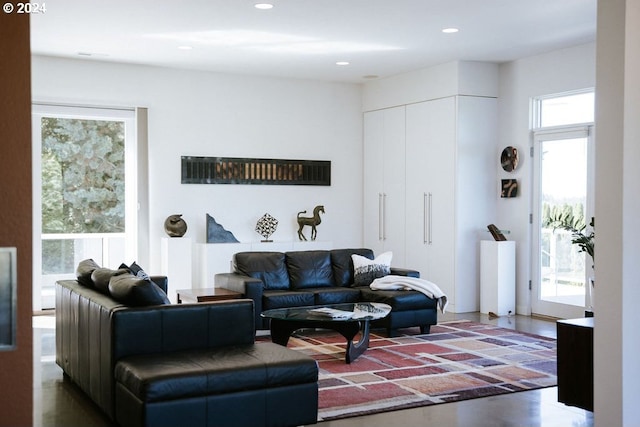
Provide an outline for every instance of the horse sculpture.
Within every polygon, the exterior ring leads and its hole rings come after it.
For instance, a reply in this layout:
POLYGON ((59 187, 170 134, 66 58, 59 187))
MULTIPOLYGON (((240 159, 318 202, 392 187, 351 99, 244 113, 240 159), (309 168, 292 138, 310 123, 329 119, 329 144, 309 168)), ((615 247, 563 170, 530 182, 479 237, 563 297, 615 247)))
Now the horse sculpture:
POLYGON ((313 213, 313 217, 302 217, 299 215, 306 213, 307 211, 298 212, 297 217, 297 221, 299 226, 298 233, 299 240, 307 240, 307 239, 302 232, 304 226, 306 225, 311 226, 311 240, 316 240, 317 231, 316 227, 321 223, 320 213, 325 213, 324 206, 320 205, 314 208, 313 213))

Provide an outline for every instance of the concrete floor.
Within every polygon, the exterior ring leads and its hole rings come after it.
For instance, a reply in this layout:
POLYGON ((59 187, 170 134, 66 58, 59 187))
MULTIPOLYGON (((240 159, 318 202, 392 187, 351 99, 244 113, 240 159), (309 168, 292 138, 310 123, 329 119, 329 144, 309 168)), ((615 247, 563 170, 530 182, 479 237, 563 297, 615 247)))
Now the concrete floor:
MULTIPOLYGON (((404 427, 420 426, 465 427, 525 427, 550 426, 593 427, 593 413, 576 408, 557 403, 557 387, 543 389, 437 405, 318 423, 319 427, 386 427, 400 424, 404 427)), ((34 316, 34 426, 100 427, 113 425, 78 388, 63 379, 62 371, 55 363, 55 325, 52 316, 34 316)), ((475 313, 441 315, 439 321, 462 319, 486 323, 556 338, 555 322, 523 316, 501 317, 490 320, 487 315, 475 313)))

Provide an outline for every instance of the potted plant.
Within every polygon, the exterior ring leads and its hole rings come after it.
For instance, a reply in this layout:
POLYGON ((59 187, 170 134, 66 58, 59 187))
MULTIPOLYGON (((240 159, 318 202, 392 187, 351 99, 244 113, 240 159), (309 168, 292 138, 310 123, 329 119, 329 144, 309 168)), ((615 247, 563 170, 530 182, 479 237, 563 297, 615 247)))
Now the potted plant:
MULTIPOLYGON (((591 218, 588 230, 584 220, 584 216, 575 216, 570 212, 565 211, 549 215, 543 222, 543 226, 555 229, 562 229, 570 232, 572 238, 571 242, 579 247, 579 252, 585 252, 591 257, 592 263, 592 271, 594 268, 595 257, 594 250, 594 242, 595 234, 594 230, 595 224, 594 217, 591 218)), ((588 310, 585 312, 586 316, 593 316, 593 288, 595 284, 593 277, 589 277, 589 283, 586 288, 588 295, 588 310)))

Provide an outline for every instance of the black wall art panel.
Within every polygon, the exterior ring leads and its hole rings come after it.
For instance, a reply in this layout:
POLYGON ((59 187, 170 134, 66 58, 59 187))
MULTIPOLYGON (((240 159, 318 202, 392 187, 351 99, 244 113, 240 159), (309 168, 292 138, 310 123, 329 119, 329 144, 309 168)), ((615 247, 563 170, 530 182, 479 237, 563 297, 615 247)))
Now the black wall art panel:
POLYGON ((182 156, 181 160, 182 176, 181 180, 182 184, 260 184, 283 185, 310 185, 331 186, 331 161, 326 161, 241 158, 182 156))

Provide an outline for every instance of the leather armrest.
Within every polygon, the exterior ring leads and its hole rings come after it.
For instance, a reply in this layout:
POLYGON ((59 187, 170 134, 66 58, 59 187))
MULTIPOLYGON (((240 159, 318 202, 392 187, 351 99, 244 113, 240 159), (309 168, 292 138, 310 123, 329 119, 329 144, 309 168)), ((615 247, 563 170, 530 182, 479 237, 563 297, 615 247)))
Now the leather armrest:
POLYGON ((391 270, 390 274, 395 275, 410 277, 416 278, 420 278, 420 272, 416 270, 392 267, 391 270))
POLYGON ((168 288, 168 277, 166 276, 155 275, 151 275, 150 278, 153 282, 161 288, 165 293, 166 295, 168 288))
POLYGON ((260 315, 262 312, 262 300, 264 285, 261 280, 237 273, 219 273, 214 276, 214 283, 215 287, 220 287, 243 293, 243 297, 253 300, 255 315, 255 324, 259 326, 262 322, 260 315))

